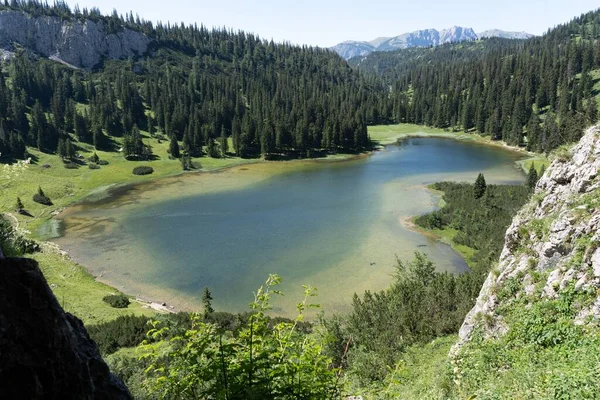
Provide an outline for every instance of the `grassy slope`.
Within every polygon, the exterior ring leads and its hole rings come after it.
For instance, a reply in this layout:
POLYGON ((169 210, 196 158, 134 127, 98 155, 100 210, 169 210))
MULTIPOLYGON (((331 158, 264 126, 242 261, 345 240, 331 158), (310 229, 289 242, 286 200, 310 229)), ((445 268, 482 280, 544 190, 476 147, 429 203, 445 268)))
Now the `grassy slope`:
POLYGON ((38 253, 31 256, 38 261, 45 277, 62 307, 67 311, 77 316, 86 324, 95 324, 107 321, 126 314, 145 315, 153 315, 155 311, 143 307, 133 299, 127 309, 116 309, 103 302, 102 298, 109 294, 119 293, 116 289, 98 282, 81 266, 58 254, 38 253))
POLYGON ((416 400, 449 398, 453 390, 449 372, 450 366, 447 355, 451 347, 456 341, 457 337, 453 335, 439 338, 425 345, 415 345, 409 348, 395 370, 391 371, 385 381, 370 388, 357 388, 356 392, 361 394, 366 400, 385 399, 412 399, 416 400))

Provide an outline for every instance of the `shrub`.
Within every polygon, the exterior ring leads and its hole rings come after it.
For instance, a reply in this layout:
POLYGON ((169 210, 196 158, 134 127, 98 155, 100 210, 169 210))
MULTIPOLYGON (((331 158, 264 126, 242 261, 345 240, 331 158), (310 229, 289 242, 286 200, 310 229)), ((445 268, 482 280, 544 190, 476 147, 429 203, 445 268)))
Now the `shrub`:
POLYGON ((146 166, 138 166, 140 167, 135 167, 133 170, 133 174, 136 175, 148 175, 153 173, 154 172, 152 167, 146 166))
POLYGON ((110 163, 106 160, 100 160, 96 163, 99 165, 104 166, 109 164, 110 163))
POLYGON ((70 162, 69 163, 65 163, 64 166, 67 169, 78 169, 78 165, 74 163, 70 162))
POLYGON ((127 307, 130 303, 130 301, 128 297, 122 294, 118 294, 116 295, 108 295, 103 298, 103 301, 110 305, 111 307, 116 308, 127 308, 127 307))
POLYGON ((43 205, 47 205, 49 206, 53 204, 49 197, 45 195, 45 194, 40 186, 38 189, 38 193, 34 194, 33 197, 33 201, 43 205))
POLYGON ((103 355, 111 354, 123 347, 133 347, 139 345, 146 337, 146 332, 150 329, 147 325, 149 318, 145 316, 140 316, 126 315, 117 317, 117 319, 97 325, 92 325, 87 328, 88 333, 97 345, 103 355))
POLYGON ((22 213, 24 210, 24 205, 20 197, 17 197, 17 199, 15 205, 15 211, 18 213, 22 213))
POLYGON ((96 170, 100 169, 100 166, 96 164, 91 163, 89 164, 88 165, 89 169, 96 170))
POLYGON ((95 152, 88 160, 93 163, 97 164, 100 160, 99 156, 98 156, 95 152))

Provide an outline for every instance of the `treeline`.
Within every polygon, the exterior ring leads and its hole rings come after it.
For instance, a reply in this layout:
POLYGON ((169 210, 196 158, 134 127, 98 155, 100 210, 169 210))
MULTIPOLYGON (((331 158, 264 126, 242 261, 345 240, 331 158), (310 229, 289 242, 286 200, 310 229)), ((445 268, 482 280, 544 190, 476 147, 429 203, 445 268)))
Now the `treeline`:
POLYGON ((202 26, 156 25, 132 16, 103 16, 87 11, 71 10, 62 1, 52 6, 35 1, 13 1, 1 7, 24 11, 36 15, 54 15, 66 19, 95 17, 105 22, 141 31, 152 39, 152 56, 134 61, 107 62, 96 72, 77 71, 49 61, 32 59, 27 52, 19 52, 0 79, 0 151, 15 158, 23 158, 26 144, 50 153, 57 152, 59 141, 92 143, 98 150, 115 148, 114 138, 123 137, 125 156, 133 158, 149 158, 152 150, 144 144, 141 130, 178 139, 185 154, 219 156, 230 152, 242 157, 265 156, 310 156, 316 152, 355 152, 368 146, 367 124, 380 123, 378 110, 385 91, 377 79, 361 77, 333 52, 313 47, 302 47, 265 41, 254 35, 222 29, 209 30, 202 26), (233 148, 225 147, 231 137, 233 148))
POLYGON ((355 59, 350 62, 361 70, 379 76, 392 87, 392 97, 382 113, 395 123, 405 122, 458 130, 475 131, 489 135, 496 140, 503 140, 512 145, 523 145, 532 151, 547 152, 563 144, 579 140, 584 127, 598 120, 597 92, 594 88, 595 75, 591 72, 600 68, 600 11, 588 13, 549 31, 546 35, 524 41, 493 39, 472 43, 464 43, 428 49, 411 49, 394 52, 376 52, 363 59, 355 59))

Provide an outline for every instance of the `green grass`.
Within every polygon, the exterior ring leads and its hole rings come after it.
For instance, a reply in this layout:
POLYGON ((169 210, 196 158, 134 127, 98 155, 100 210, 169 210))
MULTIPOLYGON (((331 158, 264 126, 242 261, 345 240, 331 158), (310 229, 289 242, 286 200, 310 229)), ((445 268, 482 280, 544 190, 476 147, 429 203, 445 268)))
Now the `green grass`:
POLYGON ((539 174, 543 165, 547 170, 550 165, 552 161, 543 155, 537 155, 537 156, 523 160, 517 161, 518 165, 522 168, 524 172, 528 172, 532 164, 535 164, 535 167, 539 174))
POLYGON ((114 319, 121 315, 133 314, 138 315, 155 315, 155 310, 144 308, 133 299, 128 307, 123 309, 113 308, 101 300, 106 295, 119 293, 116 289, 96 281, 83 267, 60 255, 48 253, 37 253, 30 256, 38 261, 45 277, 62 307, 79 318, 86 324, 96 324, 114 319))
POLYGON ((440 241, 448 245, 455 251, 460 254, 462 258, 466 261, 469 266, 471 267, 470 263, 472 259, 476 252, 476 250, 470 247, 463 245, 455 243, 453 239, 457 235, 459 231, 455 229, 451 228, 445 228, 443 229, 435 229, 431 231, 437 236, 438 236, 440 241))
POLYGON ((407 137, 425 136, 440 137, 456 137, 460 134, 445 131, 442 129, 432 128, 424 126, 412 124, 399 124, 397 125, 386 125, 368 126, 368 133, 371 140, 381 145, 390 144, 395 142, 399 139, 407 137))

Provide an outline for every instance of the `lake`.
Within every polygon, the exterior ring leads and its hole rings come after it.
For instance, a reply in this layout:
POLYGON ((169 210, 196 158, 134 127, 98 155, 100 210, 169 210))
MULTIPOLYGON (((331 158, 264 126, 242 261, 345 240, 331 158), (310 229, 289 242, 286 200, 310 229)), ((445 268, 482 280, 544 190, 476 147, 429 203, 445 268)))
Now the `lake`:
POLYGON ((440 138, 410 138, 367 157, 341 162, 305 161, 257 163, 233 168, 217 173, 191 174, 113 190, 108 197, 94 198, 68 209, 62 216, 62 236, 54 240, 100 279, 127 293, 189 309, 199 307, 204 286, 211 290, 216 310, 245 311, 254 291, 274 272, 282 277, 285 296, 275 301, 274 312, 290 316, 302 296, 302 284, 317 286, 319 296, 315 299, 328 313, 348 310, 353 293, 386 288, 390 283, 396 258, 410 260, 416 250, 426 253, 441 271, 461 272, 467 270, 465 262, 448 246, 408 229, 405 222, 409 217, 434 210, 440 199, 425 188, 427 184, 445 180, 473 182, 480 171, 485 174, 488 183, 521 183, 525 177, 514 163, 523 156, 502 148, 440 138))

